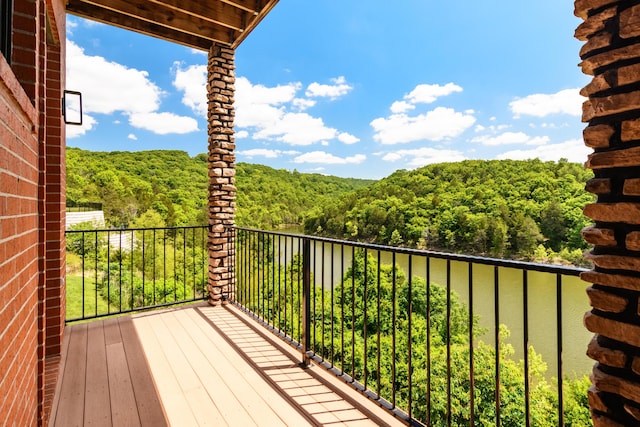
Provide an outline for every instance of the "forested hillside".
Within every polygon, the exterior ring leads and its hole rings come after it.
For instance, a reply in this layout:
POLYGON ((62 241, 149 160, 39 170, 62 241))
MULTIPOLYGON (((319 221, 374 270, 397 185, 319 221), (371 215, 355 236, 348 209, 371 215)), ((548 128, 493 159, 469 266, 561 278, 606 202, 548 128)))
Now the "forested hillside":
MULTIPOLYGON (((207 224, 207 189, 208 183, 207 158, 204 153, 191 158, 186 152, 175 150, 162 150, 131 152, 95 152, 73 148, 67 148, 67 200, 69 205, 91 202, 102 203, 108 225, 117 227, 135 224, 147 226, 156 225, 190 225, 207 224), (139 220, 144 213, 146 220, 139 220)), ((245 226, 274 229, 287 224, 301 224, 301 215, 317 204, 370 184, 371 181, 276 170, 266 166, 240 163, 236 165, 237 207, 236 224, 245 226)))
MULTIPOLYGON (((585 182, 593 175, 580 165, 567 162, 473 160, 455 163, 434 164, 412 171, 401 170, 378 182, 277 170, 261 165, 240 163, 236 165, 237 207, 236 224, 243 226, 270 229, 304 223, 305 233, 379 243, 502 257, 580 263, 585 245, 579 231, 589 223, 581 209, 594 198, 584 191, 585 182)), ((67 198, 69 203, 102 202, 107 223, 111 226, 144 225, 193 225, 206 223, 207 187, 207 163, 205 153, 191 157, 184 151, 98 152, 69 148, 67 152, 67 198)))
POLYGON ((343 195, 371 184, 375 181, 304 173, 300 173, 296 171, 278 170, 263 165, 240 163, 236 165, 237 207, 236 224, 269 229, 274 229, 282 225, 302 225, 303 216, 316 206, 331 203, 343 195))
POLYGON ((399 245, 499 257, 534 259, 540 261, 567 261, 580 264, 582 251, 586 246, 580 234, 581 229, 588 224, 588 219, 582 215, 582 208, 594 198, 584 190, 585 183, 593 174, 580 165, 563 161, 557 162, 497 160, 472 160, 456 163, 433 164, 414 171, 399 171, 371 186, 319 206, 309 213, 305 221, 305 232, 329 236, 394 245, 399 245))

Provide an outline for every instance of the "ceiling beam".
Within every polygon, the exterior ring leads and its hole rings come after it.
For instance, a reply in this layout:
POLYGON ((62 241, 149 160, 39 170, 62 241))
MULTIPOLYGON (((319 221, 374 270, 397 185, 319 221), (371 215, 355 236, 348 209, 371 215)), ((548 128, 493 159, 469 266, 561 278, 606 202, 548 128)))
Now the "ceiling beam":
MULTIPOLYGON (((214 41, 210 39, 169 29, 159 25, 124 15, 117 14, 111 11, 105 10, 101 10, 82 4, 76 7, 66 10, 71 14, 84 18, 100 22, 109 25, 113 25, 127 30, 134 31, 147 35, 184 45, 196 49, 208 51, 214 41)), ((226 40, 213 40, 224 45, 231 46, 227 36, 226 40)))
POLYGON ((67 12, 85 18, 113 25, 133 31, 174 42, 198 49, 208 50, 214 42, 235 49, 273 8, 279 0, 67 0, 67 12))
MULTIPOLYGON (((267 16, 269 12, 273 9, 278 2, 278 0, 234 0, 234 2, 241 1, 245 3, 253 2, 258 12, 255 12, 255 16, 249 22, 243 33, 239 34, 232 44, 232 46, 234 49, 238 47, 251 32, 256 28, 263 18, 267 16)), ((227 2, 226 0, 223 1, 227 2)))
POLYGON ((222 2, 232 6, 246 11, 254 15, 258 15, 260 13, 261 5, 262 1, 258 0, 219 0, 222 2))
POLYGON ((127 25, 127 18, 138 22, 143 21, 148 23, 140 28, 134 26, 126 27, 143 33, 150 23, 153 28, 162 27, 172 33, 182 33, 210 40, 209 46, 214 41, 229 45, 233 43, 236 35, 234 30, 204 19, 188 15, 181 11, 147 1, 111 0, 69 0, 67 10, 72 13, 83 14, 89 18, 101 16, 106 22, 114 22, 109 17, 123 25, 127 25))
POLYGON ((247 12, 244 10, 219 1, 211 2, 204 1, 186 2, 183 0, 148 0, 154 3, 159 4, 189 15, 229 28, 239 31, 243 31, 246 25, 244 16, 247 12))

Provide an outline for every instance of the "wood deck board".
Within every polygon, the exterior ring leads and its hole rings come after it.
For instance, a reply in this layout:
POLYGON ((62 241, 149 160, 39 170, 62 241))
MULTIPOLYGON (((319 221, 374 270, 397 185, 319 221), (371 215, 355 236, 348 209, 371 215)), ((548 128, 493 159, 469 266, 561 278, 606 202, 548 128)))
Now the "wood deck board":
POLYGON ((150 372, 146 369, 140 369, 136 367, 146 366, 147 362, 145 357, 144 350, 140 344, 140 340, 130 317, 123 317, 119 319, 120 332, 125 346, 125 351, 130 374, 141 424, 144 427, 163 427, 167 426, 165 414, 155 388, 150 372))
POLYGON ((61 378, 62 383, 60 393, 64 398, 59 399, 57 412, 54 425, 62 427, 77 426, 82 426, 84 422, 85 385, 87 353, 87 325, 79 325, 71 331, 68 331, 69 335, 69 342, 68 351, 65 364, 66 368, 61 378))
POLYGON ((174 361, 171 366, 179 383, 191 411, 200 425, 213 425, 214 421, 223 422, 227 425, 237 425, 232 421, 233 416, 247 417, 247 414, 235 412, 231 414, 224 411, 225 407, 235 408, 237 403, 223 382, 218 378, 212 376, 201 380, 198 374, 199 370, 207 371, 206 367, 207 361, 189 336, 173 318, 173 313, 168 313, 167 316, 153 318, 150 315, 149 320, 153 319, 157 336, 163 338, 160 344, 168 360, 174 361), (214 383, 218 385, 214 390, 208 389, 205 384, 214 383), (212 397, 211 392, 217 392, 212 397))
MULTIPOLYGON (((311 424, 331 424, 366 419, 365 415, 360 412, 351 404, 345 402, 346 408, 354 412, 349 413, 343 412, 340 417, 332 415, 330 410, 320 405, 315 406, 305 405, 295 401, 295 397, 302 396, 314 396, 320 393, 330 394, 332 400, 340 400, 339 396, 310 375, 308 371, 300 368, 296 361, 296 354, 283 352, 283 347, 277 345, 265 335, 260 335, 232 312, 232 308, 225 310, 217 310, 209 307, 205 307, 199 310, 208 318, 223 330, 227 339, 232 341, 239 350, 249 357, 254 364, 271 383, 273 389, 278 391, 290 403, 295 402, 299 411, 305 413, 307 418, 311 420, 311 424), (244 341, 241 337, 246 337, 253 334, 253 338, 244 341)), ((309 420, 305 420, 305 424, 309 424, 309 420)))
POLYGON ((154 382, 161 399, 167 419, 168 424, 172 426, 171 419, 181 419, 181 425, 186 427, 199 425, 195 418, 181 389, 179 382, 174 373, 170 364, 161 348, 159 341, 150 323, 144 316, 136 320, 136 329, 140 337, 144 337, 143 345, 148 362, 152 366, 164 373, 163 375, 153 375, 154 382))
POLYGON ((135 401, 135 397, 132 384, 123 343, 106 344, 109 392, 111 404, 111 413, 113 425, 118 426, 141 426, 135 401))
POLYGON ((87 325, 87 331, 88 335, 87 344, 87 366, 91 367, 90 371, 86 378, 85 403, 84 412, 85 416, 84 421, 84 425, 89 426, 100 426, 111 425, 112 421, 111 414, 111 403, 109 392, 107 361, 103 322, 92 322, 87 325))
POLYGON ((205 394, 209 400, 209 406, 215 409, 220 421, 231 426, 235 425, 239 422, 243 422, 249 425, 253 425, 249 414, 244 411, 237 398, 220 372, 221 365, 216 370, 216 364, 222 365, 225 361, 215 358, 215 354, 206 354, 194 339, 179 332, 187 330, 176 318, 176 313, 172 313, 172 319, 166 318, 167 327, 174 335, 178 344, 188 356, 188 363, 197 379, 195 379, 206 392, 205 394))
POLYGON ((232 389, 232 393, 236 396, 238 403, 257 425, 283 425, 306 425, 305 419, 288 405, 286 401, 277 395, 273 396, 273 391, 250 366, 245 363, 228 345, 224 345, 222 338, 215 334, 205 334, 210 327, 199 315, 192 311, 179 313, 178 320, 187 328, 194 330, 200 330, 205 338, 198 343, 203 352, 208 355, 211 361, 223 362, 223 369, 228 372, 226 381, 232 389), (254 396, 247 400, 246 396, 254 396), (234 375, 228 374, 235 371, 234 375))
POLYGON ((352 399, 335 393, 335 386, 328 387, 308 370, 301 369, 297 362, 299 355, 273 335, 253 325, 238 309, 200 305, 151 312, 75 325, 67 328, 64 346, 66 350, 61 359, 62 374, 51 426, 95 425, 100 426, 235 426, 378 425, 387 423, 388 418, 369 418, 352 399))
POLYGON ((70 333, 64 333, 61 349, 61 353, 59 369, 59 377, 56 386, 54 398, 52 402, 51 415, 50 413, 49 424, 51 427, 55 426, 55 421, 57 417, 58 407, 59 407, 61 391, 63 381, 63 374, 66 367, 66 357, 69 353, 69 339, 70 333))

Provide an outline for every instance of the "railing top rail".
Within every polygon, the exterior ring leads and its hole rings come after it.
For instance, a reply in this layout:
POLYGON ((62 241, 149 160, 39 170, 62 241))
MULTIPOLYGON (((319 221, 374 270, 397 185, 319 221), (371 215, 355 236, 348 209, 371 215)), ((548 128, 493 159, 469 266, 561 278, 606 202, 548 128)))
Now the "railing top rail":
POLYGON ((193 226, 184 226, 162 227, 153 227, 131 228, 115 228, 93 229, 75 230, 77 229, 70 230, 66 230, 65 233, 78 233, 101 232, 127 232, 136 231, 159 230, 172 230, 195 229, 207 229, 210 227, 207 225, 197 225, 193 226))
POLYGON ((237 230, 240 230, 278 236, 294 237, 301 239, 307 239, 320 242, 350 246, 359 248, 385 252, 389 252, 440 259, 485 265, 525 270, 565 275, 568 276, 578 276, 587 269, 578 267, 536 263, 532 262, 502 259, 484 257, 472 255, 450 253, 427 250, 397 247, 375 244, 313 236, 299 234, 260 230, 256 229, 241 227, 233 227, 237 230))

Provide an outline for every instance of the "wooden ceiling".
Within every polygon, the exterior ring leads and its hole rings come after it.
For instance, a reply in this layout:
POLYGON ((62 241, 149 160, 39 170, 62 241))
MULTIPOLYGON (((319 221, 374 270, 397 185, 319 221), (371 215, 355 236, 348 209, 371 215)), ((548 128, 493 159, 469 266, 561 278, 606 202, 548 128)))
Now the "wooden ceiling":
POLYGON ((214 42, 233 48, 237 47, 268 13, 279 0, 67 0, 67 12, 71 14, 178 43, 201 50, 208 50, 214 42))

